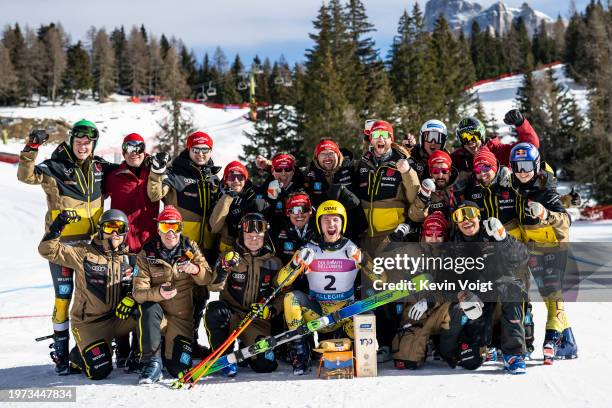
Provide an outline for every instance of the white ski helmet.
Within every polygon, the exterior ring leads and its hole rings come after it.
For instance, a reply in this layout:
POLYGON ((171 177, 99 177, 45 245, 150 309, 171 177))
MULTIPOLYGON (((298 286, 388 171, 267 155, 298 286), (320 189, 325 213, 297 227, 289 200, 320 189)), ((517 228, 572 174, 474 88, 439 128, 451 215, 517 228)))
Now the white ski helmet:
POLYGON ((437 132, 441 134, 441 138, 440 142, 442 146, 441 147, 443 150, 448 135, 447 128, 442 121, 433 119, 425 122, 422 126, 420 130, 420 140, 421 146, 424 142, 424 135, 428 132, 437 132))

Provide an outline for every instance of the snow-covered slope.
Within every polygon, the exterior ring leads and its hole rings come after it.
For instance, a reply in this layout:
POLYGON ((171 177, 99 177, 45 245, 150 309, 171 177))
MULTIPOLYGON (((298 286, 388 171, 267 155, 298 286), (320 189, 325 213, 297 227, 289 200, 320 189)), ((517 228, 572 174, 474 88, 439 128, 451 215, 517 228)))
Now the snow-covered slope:
MULTIPOLYGON (((108 160, 117 162, 121 160, 120 153, 122 138, 132 132, 140 133, 148 143, 148 151, 155 146, 155 136, 160 130, 159 124, 168 114, 162 103, 132 103, 127 101, 125 97, 115 95, 116 102, 109 102, 101 104, 91 101, 82 101, 76 106, 69 104, 62 106, 46 106, 31 108, 0 107, 0 117, 60 119, 70 123, 86 118, 95 122, 101 133, 96 152, 108 160)), ((183 109, 185 114, 190 116, 196 129, 208 132, 214 140, 213 158, 217 163, 223 165, 237 158, 242 152, 240 148, 245 142, 243 131, 252 129, 252 123, 243 118, 248 109, 236 109, 226 110, 209 108, 201 104, 183 103, 183 109)), ((16 143, 7 148, 0 147, 2 151, 18 152, 22 147, 22 143, 16 143)), ((49 155, 53 148, 51 145, 42 148, 41 158, 49 155)))

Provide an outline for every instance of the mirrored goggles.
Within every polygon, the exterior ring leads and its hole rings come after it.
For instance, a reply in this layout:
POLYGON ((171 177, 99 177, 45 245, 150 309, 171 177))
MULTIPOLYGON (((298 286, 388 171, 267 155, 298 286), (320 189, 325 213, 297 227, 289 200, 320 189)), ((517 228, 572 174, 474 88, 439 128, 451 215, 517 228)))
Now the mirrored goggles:
POLYGON ((443 174, 445 175, 449 173, 450 171, 451 170, 447 168, 443 168, 435 167, 431 169, 431 173, 435 175, 439 174, 443 174))
POLYGON ((164 234, 169 233, 167 232, 172 231, 175 233, 180 233, 182 230, 183 226, 181 222, 165 222, 161 221, 163 222, 158 222, 158 231, 164 234))
POLYGON ((101 229, 104 234, 112 234, 114 231, 118 235, 125 235, 127 232, 127 225, 124 221, 112 220, 106 222, 101 225, 101 229))
POLYGON ((262 220, 247 220, 242 223, 242 226, 243 232, 248 233, 258 233, 262 234, 266 232, 267 230, 268 225, 266 221, 262 220))
POLYGON ((470 143, 473 141, 476 142, 480 140, 481 140, 480 133, 480 132, 479 132, 475 130, 471 131, 465 131, 460 134, 460 140, 463 145, 470 143))
POLYGON ((298 205, 287 209, 287 212, 296 215, 305 214, 309 214, 311 211, 311 207, 299 205, 298 205))
POLYGON ((458 223, 476 218, 480 216, 480 211, 477 207, 465 207, 459 208, 452 213, 452 218, 455 223, 458 223))
POLYGON ((446 136, 444 134, 437 131, 427 131, 423 133, 423 140, 426 142, 431 143, 442 144, 446 136))
POLYGON ((122 148, 123 152, 130 154, 130 153, 139 154, 144 152, 145 150, 145 145, 143 142, 133 141, 127 141, 122 144, 122 148))
POLYGON ((511 165, 512 169, 514 173, 528 173, 536 170, 535 162, 531 161, 518 161, 516 162, 512 162, 511 165))
POLYGON ((207 154, 209 153, 211 149, 208 147, 192 147, 191 150, 194 154, 207 154))
POLYGON ((371 133, 371 138, 374 139, 380 138, 385 139, 387 139, 391 137, 391 135, 388 131, 384 130, 376 130, 372 132, 371 133))
POLYGON ((493 167, 490 165, 480 164, 475 166, 474 165, 473 171, 475 174, 479 174, 481 173, 490 171, 493 167))

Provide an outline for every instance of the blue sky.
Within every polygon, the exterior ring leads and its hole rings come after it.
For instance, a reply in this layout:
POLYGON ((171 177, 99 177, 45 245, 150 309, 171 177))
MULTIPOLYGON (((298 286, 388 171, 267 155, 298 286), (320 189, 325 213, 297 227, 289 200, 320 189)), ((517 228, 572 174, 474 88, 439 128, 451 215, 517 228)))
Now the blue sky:
MULTIPOLYGON (((75 0, 0 0, 0 22, 2 26, 16 22, 34 27, 53 21, 59 21, 71 35, 73 40, 84 39, 87 29, 92 25, 109 29, 123 24, 127 29, 133 25, 144 24, 150 32, 158 36, 162 33, 180 38, 197 53, 199 62, 205 51, 212 54, 217 45, 221 46, 230 60, 239 52, 243 61, 249 61, 257 54, 276 60, 282 53, 291 62, 303 60, 304 50, 311 45, 307 34, 312 31, 312 23, 323 0, 228 0, 222 1, 200 0, 176 0, 172 1, 134 0, 79 1, 75 0)), ((405 8, 411 10, 415 0, 363 0, 368 14, 377 31, 373 36, 384 55, 395 33, 399 17, 405 8)), ((527 2, 534 8, 556 18, 557 14, 567 17, 571 0, 532 0, 527 2)), ((510 7, 519 7, 526 0, 503 0, 510 7)), ((582 11, 589 0, 576 0, 577 9, 582 11)), ((487 7, 496 0, 476 1, 487 7)), ((425 0, 418 0, 423 7, 425 0)))

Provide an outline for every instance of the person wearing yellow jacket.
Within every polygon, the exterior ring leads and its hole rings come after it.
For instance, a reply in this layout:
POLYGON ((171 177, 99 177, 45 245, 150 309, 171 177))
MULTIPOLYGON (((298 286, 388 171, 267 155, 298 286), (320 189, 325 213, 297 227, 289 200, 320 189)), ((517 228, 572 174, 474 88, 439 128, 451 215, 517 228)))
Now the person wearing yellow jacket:
POLYGON ((70 312, 73 335, 78 347, 69 354, 73 368, 78 367, 89 379, 98 380, 106 378, 112 370, 112 340, 125 335, 135 328, 137 322, 134 318, 135 302, 131 296, 132 278, 135 273, 133 258, 129 253, 125 239, 129 229, 128 217, 120 210, 112 209, 105 212, 100 219, 98 232, 92 242, 71 246, 60 242, 60 236, 63 230, 79 222, 80 217, 75 210, 63 210, 50 226, 38 248, 40 254, 46 259, 56 264, 73 269, 75 274, 75 300, 70 312))
POLYGON ((393 128, 387 121, 377 121, 372 126, 369 133, 371 148, 363 156, 357 165, 357 185, 355 189, 359 198, 367 220, 368 226, 361 239, 361 247, 371 255, 385 237, 394 231, 397 226, 410 220, 416 222, 422 222, 426 215, 430 194, 435 189, 435 185, 431 179, 426 179, 421 187, 416 171, 412 169, 408 161, 409 153, 405 148, 394 143, 393 128))
MULTIPOLYGON (((17 176, 18 180, 26 184, 41 185, 46 195, 47 211, 45 218, 45 226, 46 232, 62 210, 73 209, 80 216, 80 221, 67 225, 61 233, 60 240, 64 243, 88 241, 95 230, 99 219, 103 211, 102 188, 103 172, 112 169, 111 164, 93 154, 99 135, 97 128, 92 121, 82 120, 75 123, 68 136, 68 140, 57 147, 50 158, 37 165, 35 164, 39 146, 48 141, 48 134, 43 130, 34 130, 30 133, 27 144, 20 154, 17 176)), ((69 346, 69 318, 68 313, 73 291, 73 270, 50 261, 50 268, 55 294, 55 299, 52 319, 54 334, 54 361, 56 365, 56 372, 60 375, 69 374, 68 356, 69 346)))
POLYGON ((510 160, 513 173, 510 181, 517 194, 518 201, 517 206, 522 238, 530 248, 531 256, 529 266, 547 307, 548 312, 543 350, 546 364, 552 364, 554 359, 576 358, 578 349, 564 308, 563 281, 567 258, 566 244, 569 240, 569 229, 571 221, 556 189, 556 180, 552 172, 540 168, 540 155, 537 148, 529 143, 519 143, 511 149, 510 160))

